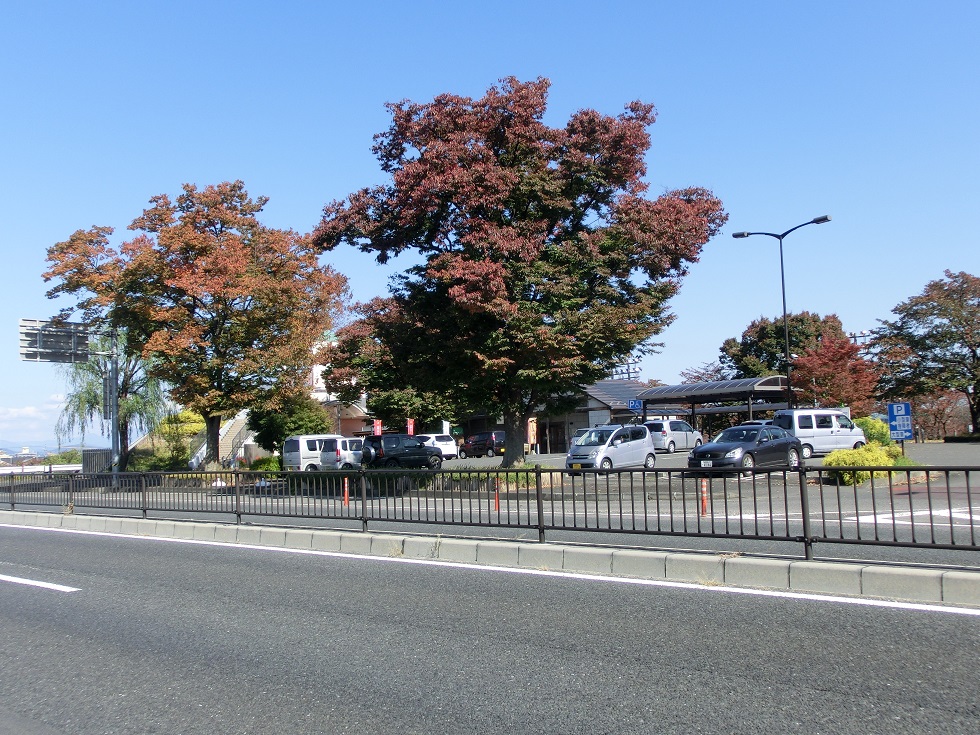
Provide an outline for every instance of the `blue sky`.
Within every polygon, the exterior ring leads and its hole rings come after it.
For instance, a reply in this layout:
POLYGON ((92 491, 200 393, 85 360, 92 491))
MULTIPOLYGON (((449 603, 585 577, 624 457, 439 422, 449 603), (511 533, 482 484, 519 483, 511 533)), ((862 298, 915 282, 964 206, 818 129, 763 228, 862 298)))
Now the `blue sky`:
MULTIPOLYGON (((617 115, 634 98, 655 104, 659 114, 647 160, 650 195, 689 185, 709 187, 725 202, 730 224, 705 249, 672 305, 677 320, 661 337, 665 349, 644 361, 642 378, 678 382, 679 371, 717 359, 720 344, 759 317, 781 315, 778 246, 772 238, 731 239, 732 231, 782 231, 825 213, 832 223, 804 228, 785 239, 788 310, 839 315, 848 331, 869 329, 947 269, 980 274, 980 250, 967 225, 980 197, 980 2, 869 1, 668 3, 661 0, 461 3, 427 1, 336 3, 294 2, 67 2, 7 0, 0 35, 3 87, 0 141, 0 246, 6 273, 0 320, 0 446, 51 446, 65 384, 57 366, 18 360, 18 318, 49 318, 59 305, 44 298, 45 249, 83 227, 111 225, 120 237, 154 194, 176 194, 184 181, 201 186, 241 178, 251 194, 271 197, 262 217, 265 224, 307 232, 317 224, 324 203, 384 179, 370 150, 373 135, 387 128, 386 101, 426 101, 443 91, 478 97, 502 76, 551 79, 547 123, 560 127, 580 107, 617 115)), ((346 248, 327 257, 349 279, 355 297, 362 300, 386 291, 388 276, 408 262, 380 267, 368 256, 346 248)), ((88 435, 87 445, 106 445, 104 438, 88 435)))

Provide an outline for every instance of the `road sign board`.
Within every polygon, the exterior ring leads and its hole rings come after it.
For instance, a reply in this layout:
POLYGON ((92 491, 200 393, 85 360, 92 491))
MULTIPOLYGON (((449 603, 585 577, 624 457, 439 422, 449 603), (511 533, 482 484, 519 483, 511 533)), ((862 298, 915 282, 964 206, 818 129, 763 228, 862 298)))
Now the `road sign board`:
POLYGON ((628 402, 628 410, 637 412, 642 411, 643 405, 643 401, 636 399, 630 399, 628 402))
POLYGON ((89 357, 89 326, 80 323, 60 322, 26 319, 19 319, 20 355, 22 360, 42 362, 76 363, 87 362, 89 357))
POLYGON ((891 439, 904 441, 914 439, 914 433, 912 419, 911 404, 907 402, 903 403, 888 403, 888 420, 891 439))

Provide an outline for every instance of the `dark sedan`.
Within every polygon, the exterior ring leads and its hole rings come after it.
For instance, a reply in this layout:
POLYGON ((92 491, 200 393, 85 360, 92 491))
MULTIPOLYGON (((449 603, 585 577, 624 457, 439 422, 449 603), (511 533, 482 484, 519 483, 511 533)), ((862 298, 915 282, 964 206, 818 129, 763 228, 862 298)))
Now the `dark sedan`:
POLYGON ((775 467, 795 469, 799 466, 802 453, 802 444, 798 439, 779 427, 758 425, 742 425, 725 429, 712 441, 694 449, 688 454, 688 468, 740 468, 744 470, 750 470, 755 467, 775 467))

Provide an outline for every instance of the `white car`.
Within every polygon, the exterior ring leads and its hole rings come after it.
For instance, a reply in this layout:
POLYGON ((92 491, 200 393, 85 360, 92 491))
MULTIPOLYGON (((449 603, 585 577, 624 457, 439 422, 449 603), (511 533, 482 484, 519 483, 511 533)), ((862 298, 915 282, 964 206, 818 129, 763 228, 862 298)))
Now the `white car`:
POLYGON ((452 436, 443 434, 444 435, 419 435, 416 437, 422 444, 434 447, 439 448, 444 459, 455 459, 458 455, 458 449, 456 441, 452 436))

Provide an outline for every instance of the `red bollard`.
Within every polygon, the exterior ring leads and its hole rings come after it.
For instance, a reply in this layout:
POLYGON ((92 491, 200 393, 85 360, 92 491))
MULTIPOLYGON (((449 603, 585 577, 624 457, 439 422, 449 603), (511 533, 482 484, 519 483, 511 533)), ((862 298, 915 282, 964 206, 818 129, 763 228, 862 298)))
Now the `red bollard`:
POLYGON ((344 507, 349 506, 349 480, 345 477, 343 480, 343 503, 344 507))
POLYGON ((494 506, 496 511, 500 511, 499 492, 499 478, 495 478, 494 506))
POLYGON ((708 481, 704 477, 701 481, 701 516, 707 516, 708 506, 708 481))

